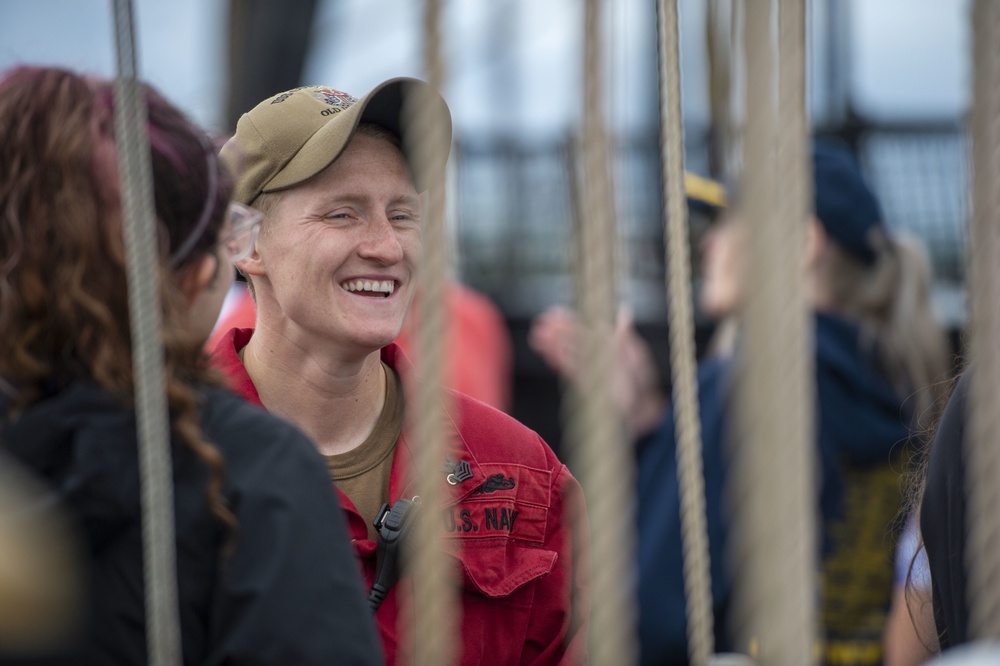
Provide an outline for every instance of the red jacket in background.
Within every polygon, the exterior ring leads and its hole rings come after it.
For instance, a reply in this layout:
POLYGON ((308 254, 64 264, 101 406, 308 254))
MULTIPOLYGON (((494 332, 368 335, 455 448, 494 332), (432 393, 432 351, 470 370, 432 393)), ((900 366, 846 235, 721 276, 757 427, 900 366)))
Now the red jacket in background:
MULTIPOLYGON (((453 393, 448 415, 451 432, 448 455, 459 464, 468 463, 468 478, 450 487, 442 470, 440 481, 449 503, 441 510, 441 534, 461 576, 462 624, 455 637, 462 644, 459 664, 574 664, 586 662, 586 527, 574 536, 570 529, 574 512, 578 512, 580 526, 585 525, 584 500, 581 487, 548 446, 538 435, 507 415, 461 394, 453 393)), ((237 354, 249 341, 253 329, 234 329, 221 340, 213 356, 214 364, 228 375, 234 388, 250 402, 261 405, 258 393, 237 354)), ((410 589, 406 575, 389 591, 376 616, 388 664, 396 664, 399 654, 410 652, 400 643, 398 594, 410 589)), ((376 542, 368 539, 366 523, 349 499, 337 489, 368 590, 374 580, 376 542)), ((414 495, 407 472, 413 455, 405 427, 394 452, 389 491, 390 501, 414 495)), ((412 370, 395 344, 382 349, 382 360, 399 372, 405 386, 412 370)))

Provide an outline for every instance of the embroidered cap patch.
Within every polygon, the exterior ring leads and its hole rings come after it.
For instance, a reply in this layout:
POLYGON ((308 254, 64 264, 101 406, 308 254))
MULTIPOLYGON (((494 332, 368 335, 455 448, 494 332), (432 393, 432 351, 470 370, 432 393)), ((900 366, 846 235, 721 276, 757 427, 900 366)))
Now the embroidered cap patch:
POLYGON ((319 88, 312 91, 312 95, 319 100, 332 107, 329 111, 338 112, 349 107, 358 101, 356 98, 347 93, 328 88, 319 88))

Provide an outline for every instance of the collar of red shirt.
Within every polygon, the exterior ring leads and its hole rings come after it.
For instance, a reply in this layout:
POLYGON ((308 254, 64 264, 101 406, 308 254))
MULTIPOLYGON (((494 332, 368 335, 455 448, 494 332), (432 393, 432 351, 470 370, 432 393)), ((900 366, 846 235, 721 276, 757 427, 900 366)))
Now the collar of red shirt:
MULTIPOLYGON (((456 504, 482 486, 487 477, 467 443, 458 424, 463 423, 467 427, 475 427, 469 418, 464 418, 463 399, 453 392, 448 391, 450 407, 446 410, 448 445, 441 469, 441 479, 444 485, 445 506, 456 504)), ((226 375, 231 389, 253 404, 264 407, 254 384, 238 354, 248 343, 254 332, 253 328, 234 328, 221 338, 212 355, 212 365, 226 375)), ((412 463, 413 453, 404 427, 404 431, 397 446, 405 450, 406 454, 401 456, 397 449, 390 480, 390 493, 393 497, 405 495, 406 481, 412 463), (395 488, 401 489, 399 493, 391 492, 395 488)), ((392 343, 381 350, 381 359, 400 374, 405 396, 413 395, 412 379, 413 371, 412 365, 398 346, 392 343)))

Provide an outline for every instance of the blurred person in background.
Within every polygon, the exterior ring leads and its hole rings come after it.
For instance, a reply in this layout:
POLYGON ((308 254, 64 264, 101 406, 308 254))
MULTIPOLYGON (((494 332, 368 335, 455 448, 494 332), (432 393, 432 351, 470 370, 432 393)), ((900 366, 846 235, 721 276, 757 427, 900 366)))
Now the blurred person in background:
MULTIPOLYGON (((684 184, 692 235, 700 240, 702 274, 697 305, 701 314, 709 320, 711 334, 705 353, 709 356, 725 355, 732 350, 735 328, 734 319, 739 292, 739 268, 731 257, 731 242, 727 239, 733 225, 723 224, 727 203, 727 192, 723 183, 685 171, 684 184)), ((658 425, 669 405, 669 399, 657 366, 646 340, 637 332, 630 310, 622 307, 615 323, 612 343, 616 348, 617 365, 612 392, 630 437, 637 438, 648 433, 658 425)), ((552 369, 565 378, 575 381, 579 365, 578 332, 580 324, 573 310, 561 304, 547 308, 533 319, 529 333, 529 345, 552 369)))
MULTIPOLYGON (((0 657, 2 664, 38 658, 49 664, 141 664, 147 661, 140 471, 139 467, 120 183, 113 123, 113 83, 59 69, 22 66, 2 74, 0 85, 0 334, 6 343, 0 357, 3 402, 0 411, 0 446, 45 483, 67 514, 78 539, 84 578, 79 625, 64 641, 0 657)), ((151 87, 144 87, 159 253, 154 267, 162 300, 164 363, 173 461, 175 537, 176 559, 180 634, 184 664, 379 664, 382 658, 343 521, 321 459, 303 433, 225 390, 201 350, 234 274, 232 264, 248 251, 261 214, 230 202, 232 183, 205 134, 151 87)))
POLYGON ((29 654, 69 639, 80 619, 83 575, 77 535, 70 525, 64 508, 58 505, 49 489, 12 457, 0 450, 0 654, 29 654))
MULTIPOLYGON (((918 419, 932 419, 939 386, 948 368, 946 338, 930 312, 930 266, 920 246, 891 232, 883 222, 879 202, 864 181, 855 157, 839 142, 817 139, 812 146, 813 204, 803 256, 803 276, 814 317, 817 400, 816 451, 818 466, 817 509, 820 520, 822 659, 825 664, 881 664, 883 656, 883 633, 893 591, 893 556, 904 512, 903 481, 909 458, 919 442, 918 419)), ((652 419, 653 405, 669 403, 664 396, 649 395, 652 382, 641 341, 626 324, 617 329, 615 342, 622 357, 613 387, 626 424, 635 438, 638 504, 643 521, 638 531, 640 639, 643 664, 687 663, 687 652, 674 415, 669 405, 652 419)), ((716 317, 733 317, 735 335, 698 364, 698 384, 713 594, 718 644, 723 649, 747 648, 728 644, 725 633, 731 576, 726 566, 729 515, 725 509, 726 446, 738 445, 739 435, 728 422, 736 355, 739 351, 738 316, 746 284, 742 280, 747 228, 735 222, 738 205, 715 225, 704 244, 701 307, 716 317)), ((553 335, 545 315, 531 337, 536 349, 561 375, 574 377, 573 325, 553 335)))
MULTIPOLYGON (((684 664, 688 663, 678 484, 674 456, 672 409, 650 349, 633 325, 629 312, 622 310, 617 319, 612 340, 616 361, 611 393, 634 444, 637 468, 637 505, 643 521, 637 527, 638 585, 640 654, 642 664, 684 664)), ((740 282, 737 267, 730 261, 733 225, 727 222, 727 192, 721 183, 689 173, 684 176, 689 214, 703 214, 709 225, 702 238, 702 283, 699 306, 716 324, 708 352, 698 367, 699 397, 701 401, 707 512, 717 650, 728 649, 724 620, 729 601, 730 579, 724 567, 725 528, 722 508, 723 472, 719 427, 724 384, 722 369, 728 362, 732 334, 729 321, 737 306, 740 282)), ((578 344, 581 325, 570 308, 555 305, 534 319, 529 336, 530 346, 559 374, 571 382, 576 380, 580 363, 578 344)))

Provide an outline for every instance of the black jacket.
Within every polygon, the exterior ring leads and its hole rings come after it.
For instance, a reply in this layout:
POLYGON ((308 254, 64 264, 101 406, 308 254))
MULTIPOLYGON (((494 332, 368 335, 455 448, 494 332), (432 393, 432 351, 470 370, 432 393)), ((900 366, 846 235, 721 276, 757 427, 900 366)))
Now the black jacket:
MULTIPOLYGON (((232 553, 224 558, 221 551, 231 532, 209 509, 206 492, 208 467, 184 445, 174 442, 175 513, 180 614, 184 664, 381 664, 381 650, 362 589, 358 568, 326 467, 310 441, 292 426, 221 389, 205 389, 201 417, 203 433, 225 457, 225 497, 239 524, 232 553)), ((93 384, 79 382, 36 404, 0 429, 2 445, 51 486, 69 512, 84 541, 88 589, 85 625, 76 644, 31 663, 136 665, 146 663, 139 475, 134 414, 93 384)))
POLYGON ((931 444, 927 467, 924 496, 921 504, 920 529, 927 555, 931 578, 934 616, 942 650, 968 641, 967 572, 965 565, 966 521, 966 494, 963 458, 966 404, 969 380, 966 372, 958 382, 943 414, 931 444))

